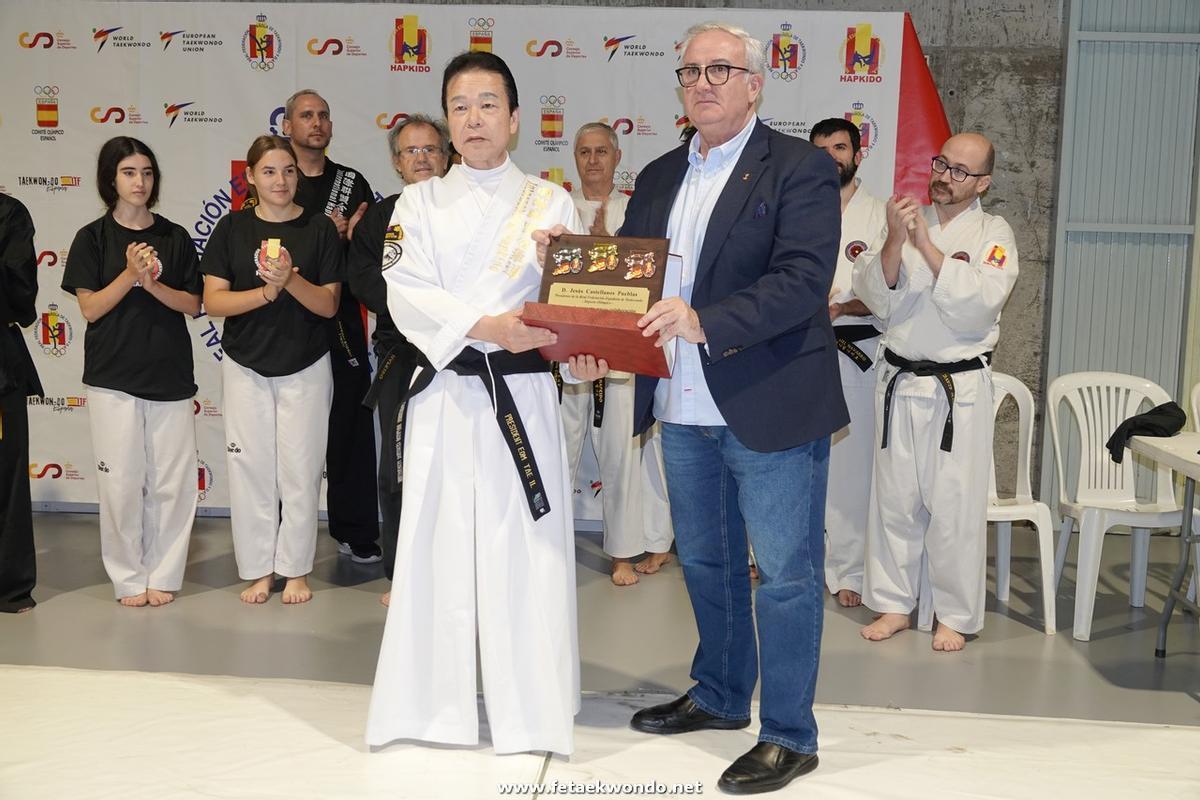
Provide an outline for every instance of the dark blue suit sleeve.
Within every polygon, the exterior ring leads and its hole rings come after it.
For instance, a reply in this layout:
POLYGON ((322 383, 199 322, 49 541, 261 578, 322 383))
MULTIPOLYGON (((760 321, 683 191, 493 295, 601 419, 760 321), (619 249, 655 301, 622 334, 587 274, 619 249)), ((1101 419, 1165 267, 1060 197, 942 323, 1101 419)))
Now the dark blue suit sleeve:
POLYGON ((806 323, 817 313, 827 314, 828 298, 835 270, 841 223, 839 185, 836 167, 832 159, 820 152, 812 152, 789 168, 779 181, 778 210, 770 258, 763 275, 751 285, 697 311, 705 336, 710 363, 777 336, 806 323))

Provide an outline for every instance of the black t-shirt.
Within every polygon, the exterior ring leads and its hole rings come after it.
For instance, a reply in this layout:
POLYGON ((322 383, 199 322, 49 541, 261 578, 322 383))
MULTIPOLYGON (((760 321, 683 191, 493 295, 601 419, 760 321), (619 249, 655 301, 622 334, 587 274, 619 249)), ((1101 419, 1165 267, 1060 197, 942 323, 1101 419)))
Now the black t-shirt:
MULTIPOLYGON (((134 286, 107 314, 86 326, 83 382, 90 386, 119 391, 151 401, 177 401, 195 396, 192 348, 184 314, 166 306, 141 287, 134 286)), ((74 295, 78 289, 99 291, 116 279, 126 266, 126 248, 133 243, 145 243, 156 249, 162 270, 157 280, 168 287, 198 295, 203 292, 195 246, 185 229, 156 214, 152 226, 144 230, 129 229, 117 223, 109 213, 78 230, 69 252, 61 289, 74 295)))
POLYGON ((316 214, 331 214, 336 210, 346 218, 352 216, 362 202, 374 203, 374 193, 362 173, 334 162, 327 157, 322 175, 310 177, 300 173, 294 202, 305 209, 305 216, 316 214))
MULTIPOLYGON (((369 207, 355 229, 355 234, 349 245, 346 264, 346 277, 353 294, 370 310, 376 314, 377 321, 375 335, 377 341, 384 350, 407 342, 394 325, 387 306, 387 290, 382 271, 384 239, 399 194, 395 194, 369 207)), ((403 246, 403 242, 397 241, 393 247, 403 246)))
MULTIPOLYGON (((257 217, 254 207, 231 213, 217 223, 206 246, 201 266, 202 273, 230 281, 232 291, 258 289, 266 284, 257 275, 257 259, 262 241, 277 237, 290 254, 293 263, 308 282, 320 285, 343 281, 343 256, 335 225, 323 214, 303 216, 287 222, 268 222, 257 217)), ((267 377, 291 375, 313 364, 329 351, 326 320, 308 310, 285 289, 273 302, 249 312, 226 318, 221 347, 236 363, 267 377)))

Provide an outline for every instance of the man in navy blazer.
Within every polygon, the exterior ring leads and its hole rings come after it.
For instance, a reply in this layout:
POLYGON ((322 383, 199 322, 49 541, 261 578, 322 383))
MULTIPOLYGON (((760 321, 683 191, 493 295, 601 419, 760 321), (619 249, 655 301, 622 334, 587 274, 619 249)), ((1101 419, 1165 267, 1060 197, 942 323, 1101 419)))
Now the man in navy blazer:
POLYGON ((672 515, 679 553, 701 640, 690 671, 695 684, 681 699, 637 712, 631 724, 638 731, 669 734, 709 728, 742 728, 749 724, 751 696, 760 671, 762 679, 759 743, 724 772, 718 786, 731 793, 774 791, 816 766, 817 732, 812 710, 822 629, 825 496, 830 435, 848 423, 828 305, 840 235, 839 179, 834 161, 807 142, 775 132, 758 120, 754 110, 765 79, 765 47, 739 28, 709 22, 689 29, 678 77, 688 118, 698 131, 691 142, 655 160, 640 173, 620 234, 671 238, 671 252, 683 257, 666 272, 680 274, 681 293, 656 303, 638 324, 662 346, 677 348, 671 379, 637 378, 634 425, 638 434, 660 419, 672 515), (753 546, 761 579, 754 613, 747 564, 747 535, 753 546))

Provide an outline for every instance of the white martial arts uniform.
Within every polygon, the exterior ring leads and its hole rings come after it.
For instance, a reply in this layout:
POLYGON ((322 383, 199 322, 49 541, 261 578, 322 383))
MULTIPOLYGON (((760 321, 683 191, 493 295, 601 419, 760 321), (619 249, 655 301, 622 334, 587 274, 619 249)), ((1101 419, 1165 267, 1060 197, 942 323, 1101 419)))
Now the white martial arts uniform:
MULTIPOLYGON (((875 360, 880 336, 872 336, 852 343, 871 363, 865 370, 843 350, 838 356, 843 392, 852 423, 833 435, 830 454, 825 523, 826 538, 825 581, 831 594, 844 589, 861 594, 872 468, 876 445, 874 434, 875 360)), ((886 232, 886 205, 859 185, 842 215, 842 235, 830 302, 847 302, 857 298, 851 288, 852 271, 857 257, 870 258, 882 245, 886 232)), ((882 331, 882 323, 874 316, 843 316, 833 320, 833 326, 872 326, 882 331)))
POLYGON ((573 204, 561 187, 524 174, 508 159, 501 167, 483 172, 458 164, 444 176, 406 187, 395 206, 390 234, 397 247, 386 249, 383 263, 390 312, 397 326, 438 371, 427 388, 407 400, 402 505, 393 588, 369 712, 366 739, 372 746, 403 738, 467 745, 477 744, 476 643, 478 639, 484 697, 494 750, 498 753, 544 750, 565 754, 573 752, 573 718, 580 704, 572 508, 557 390, 548 372, 493 377, 510 388, 541 476, 549 512, 535 520, 483 380, 443 369, 467 346, 492 354, 500 348, 466 336, 481 316, 505 313, 537 297, 542 275, 530 233, 561 223, 574 232, 581 230, 573 204))
POLYGON ((90 386, 86 389, 94 454, 96 459, 102 559, 118 599, 138 595, 149 589, 172 592, 181 588, 197 501, 196 480, 197 458, 192 400, 150 401, 119 391, 90 386))
MULTIPOLYGON (((665 553, 669 551, 673 538, 661 448, 661 433, 657 423, 641 437, 632 436, 635 377, 631 373, 613 372, 606 378, 602 422, 599 428, 594 426, 594 400, 591 383, 563 382, 562 411, 571 481, 574 486, 586 439, 589 435, 596 454, 601 480, 601 498, 604 522, 603 550, 613 558, 632 558, 644 553, 665 553)), ((629 197, 614 189, 607 199, 605 227, 614 236, 623 223, 629 197)), ((602 202, 585 199, 580 191, 571 194, 585 231, 589 230, 602 202)))
POLYGON ((239 577, 252 581, 275 573, 288 578, 306 576, 311 572, 316 548, 320 487, 326 452, 329 410, 332 402, 333 382, 329 353, 296 373, 269 378, 239 364, 226 354, 222 362, 223 395, 231 510, 231 525, 239 577))
MULTIPOLYGON (((938 378, 903 374, 898 379, 892 405, 887 448, 876 449, 863 598, 867 606, 881 613, 909 613, 917 603, 922 556, 926 553, 937 620, 963 635, 978 632, 983 626, 986 562, 986 507, 992 447, 993 393, 989 368, 951 375, 955 391, 952 450, 941 449, 949 403, 938 378)), ((933 206, 923 208, 932 242, 945 256, 936 280, 913 244, 903 245, 901 273, 894 290, 885 285, 880 254, 858 261, 853 272, 853 290, 886 324, 883 346, 905 359, 946 363, 978 358, 993 350, 998 339, 1000 312, 1018 276, 1017 244, 1005 219, 984 213, 977 200, 942 228, 933 206)), ((882 442, 885 389, 899 369, 880 359, 876 392, 876 438, 882 442)))

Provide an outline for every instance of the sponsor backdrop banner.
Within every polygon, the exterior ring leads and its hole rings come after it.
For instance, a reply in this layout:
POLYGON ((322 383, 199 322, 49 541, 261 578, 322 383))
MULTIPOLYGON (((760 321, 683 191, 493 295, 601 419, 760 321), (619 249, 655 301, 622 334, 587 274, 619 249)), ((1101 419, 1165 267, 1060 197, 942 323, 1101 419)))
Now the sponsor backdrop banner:
MULTIPOLYGON (((82 375, 84 322, 74 298, 58 289, 73 234, 103 211, 95 186, 95 158, 102 142, 118 134, 147 141, 160 160, 163 176, 158 212, 189 230, 201 255, 215 223, 244 199, 243 160, 254 135, 282 132, 283 102, 297 88, 314 88, 329 100, 335 127, 329 157, 362 171, 382 197, 402 188, 389 162, 385 134, 398 120, 418 111, 440 117, 440 71, 448 59, 464 49, 490 50, 504 57, 514 71, 520 93, 520 129, 511 154, 518 166, 570 188, 577 183, 570 138, 585 121, 604 120, 616 128, 623 152, 616 185, 630 192, 641 166, 677 145, 686 121, 675 76, 683 33, 689 25, 712 17, 738 23, 769 44, 769 70, 759 115, 773 128, 802 138, 821 117, 842 116, 860 126, 866 158, 860 171, 864 185, 879 197, 890 194, 896 172, 898 112, 906 20, 903 14, 775 10, 293 4, 62 2, 9 6, 0 21, 0 131, 5 147, 0 189, 23 200, 35 218, 40 284, 38 322, 27 335, 48 396, 30 401, 33 500, 54 503, 95 502, 94 469, 82 375)), ((203 507, 228 507, 220 378, 221 322, 203 315, 190 322, 199 390, 194 403, 198 435, 197 487, 203 507)), ((594 460, 579 479, 580 516, 599 518, 594 460)))

